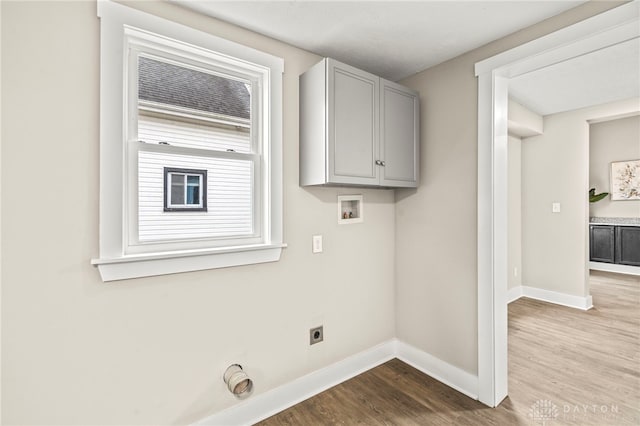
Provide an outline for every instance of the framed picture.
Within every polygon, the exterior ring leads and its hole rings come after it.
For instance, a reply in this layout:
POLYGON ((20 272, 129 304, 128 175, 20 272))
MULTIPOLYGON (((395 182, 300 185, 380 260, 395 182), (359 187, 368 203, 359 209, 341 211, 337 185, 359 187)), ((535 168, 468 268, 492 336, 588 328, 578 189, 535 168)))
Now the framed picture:
POLYGON ((630 160, 632 161, 611 162, 611 197, 612 201, 629 200, 640 200, 640 160, 630 160))

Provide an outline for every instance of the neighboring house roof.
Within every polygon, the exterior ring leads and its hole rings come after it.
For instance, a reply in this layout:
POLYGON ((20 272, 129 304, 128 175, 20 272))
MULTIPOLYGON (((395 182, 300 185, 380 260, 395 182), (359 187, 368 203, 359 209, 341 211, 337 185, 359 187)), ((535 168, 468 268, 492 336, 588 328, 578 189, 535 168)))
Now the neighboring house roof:
POLYGON ((143 57, 139 57, 139 99, 161 103, 213 113, 246 119, 250 119, 250 95, 249 91, 243 82, 238 81, 166 63, 143 57))

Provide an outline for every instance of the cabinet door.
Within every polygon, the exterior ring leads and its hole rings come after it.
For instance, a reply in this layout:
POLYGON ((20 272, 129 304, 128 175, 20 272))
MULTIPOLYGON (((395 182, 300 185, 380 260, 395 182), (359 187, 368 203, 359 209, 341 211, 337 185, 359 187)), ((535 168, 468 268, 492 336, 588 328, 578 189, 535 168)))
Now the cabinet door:
POLYGON ((376 164, 379 141, 379 77, 334 60, 328 60, 327 70, 328 82, 328 139, 327 174, 331 183, 377 185, 379 180, 379 168, 376 164))
POLYGON ((612 263, 615 261, 614 252, 615 245, 614 243, 615 239, 614 226, 596 225, 590 225, 590 261, 612 263))
POLYGON ((628 226, 616 226, 616 263, 635 266, 640 266, 640 227, 628 226))
POLYGON ((400 187, 416 187, 418 182, 419 164, 419 96, 416 92, 392 82, 381 79, 381 114, 380 157, 384 164, 381 168, 381 185, 400 187))

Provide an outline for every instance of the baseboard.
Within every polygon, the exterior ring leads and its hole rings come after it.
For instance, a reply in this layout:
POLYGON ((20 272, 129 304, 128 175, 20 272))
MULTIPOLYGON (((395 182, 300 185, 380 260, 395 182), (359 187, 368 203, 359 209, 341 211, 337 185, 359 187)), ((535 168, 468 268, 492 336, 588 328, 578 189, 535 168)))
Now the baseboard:
POLYGON ((478 389, 478 377, 451 365, 405 343, 393 339, 379 345, 264 393, 250 398, 195 423, 199 426, 212 425, 220 425, 229 426, 254 424, 303 401, 319 393, 392 359, 397 358, 449 386, 476 400, 478 389))
POLYGON ((508 295, 508 304, 521 297, 525 297, 569 307, 584 310, 590 310, 593 306, 591 295, 584 297, 567 294, 528 286, 520 286, 509 290, 508 295), (517 296, 518 292, 521 295, 517 296))
POLYGON ((516 286, 508 290, 507 295, 507 302, 508 304, 522 297, 523 297, 523 287, 521 286, 516 286))
POLYGON ((220 425, 229 426, 254 424, 303 401, 317 394, 396 357, 395 341, 391 340, 302 377, 264 393, 256 395, 200 421, 194 424, 199 426, 210 425, 220 425))
POLYGON ((640 276, 640 267, 627 265, 615 264, 599 262, 589 262, 589 269, 593 270, 618 273, 630 275, 640 276))
POLYGON ((397 345, 397 358, 450 387, 474 399, 478 400, 478 376, 447 363, 427 353, 398 340, 397 345))

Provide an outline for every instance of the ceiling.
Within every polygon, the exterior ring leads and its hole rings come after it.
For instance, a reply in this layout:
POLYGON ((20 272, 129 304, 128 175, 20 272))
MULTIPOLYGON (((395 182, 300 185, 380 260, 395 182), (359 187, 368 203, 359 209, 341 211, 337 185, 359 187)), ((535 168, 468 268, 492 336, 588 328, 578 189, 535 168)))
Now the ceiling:
MULTIPOLYGON (((463 1, 457 0, 435 1, 235 1, 201 0, 169 0, 193 10, 240 26, 318 54, 336 59, 394 81, 399 80, 584 3, 584 0, 516 1, 463 1)), ((510 81, 510 93, 518 102, 543 115, 640 95, 640 46, 637 40, 545 68, 510 81)))
POLYGON ((577 109, 640 96, 640 39, 636 38, 625 42, 562 62, 509 80, 509 96, 516 101, 543 116, 555 113, 577 109))

